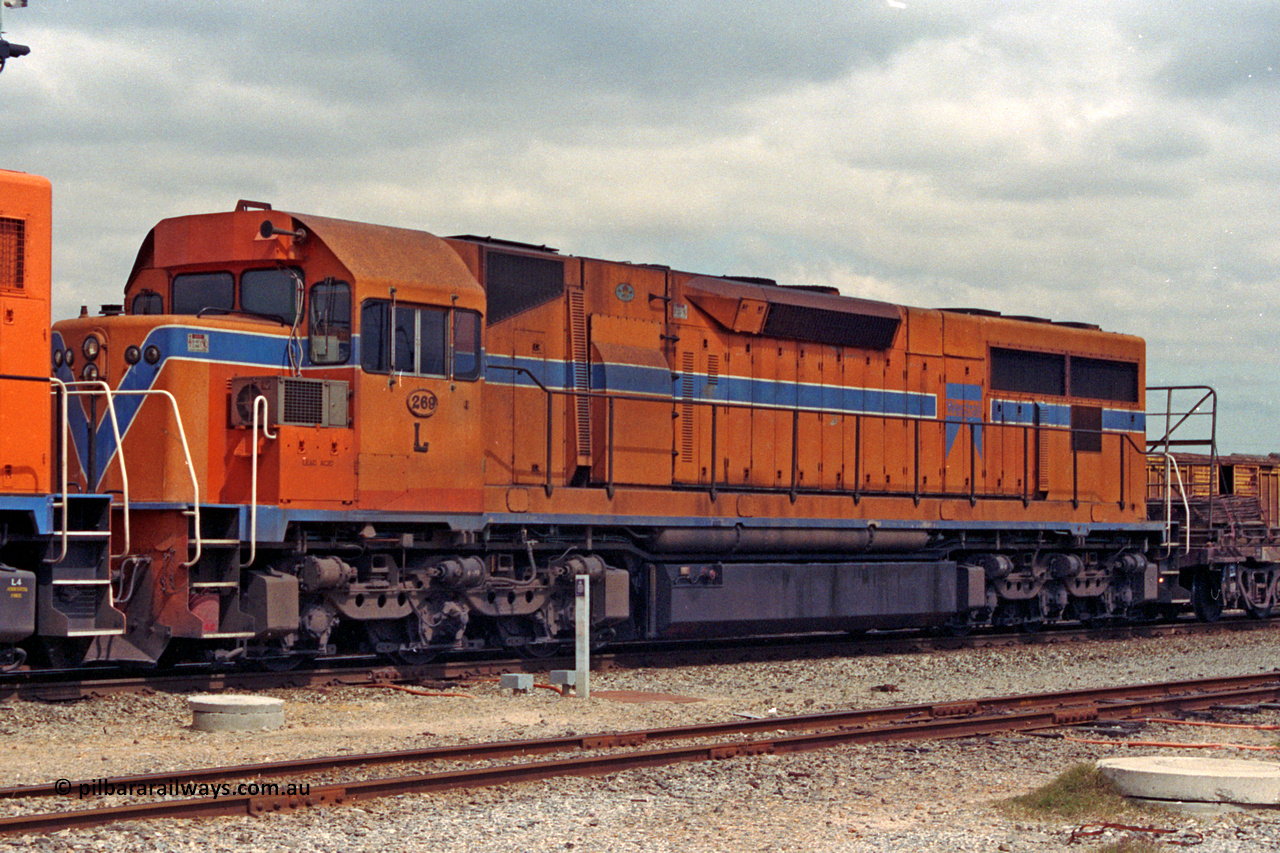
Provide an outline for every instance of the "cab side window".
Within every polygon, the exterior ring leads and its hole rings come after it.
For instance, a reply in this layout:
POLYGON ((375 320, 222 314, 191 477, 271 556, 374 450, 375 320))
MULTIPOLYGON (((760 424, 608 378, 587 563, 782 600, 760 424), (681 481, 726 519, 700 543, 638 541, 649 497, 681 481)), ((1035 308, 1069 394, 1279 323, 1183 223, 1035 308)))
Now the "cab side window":
POLYGON ((312 286, 310 295, 309 334, 309 355, 312 364, 343 364, 349 360, 351 343, 351 300, 349 283, 329 278, 312 286))
POLYGON ((479 312, 464 310, 455 310, 453 329, 453 377, 459 380, 472 381, 479 377, 481 368, 481 325, 479 312))
POLYGON ((394 333, 394 370, 402 373, 425 376, 446 376, 446 310, 437 308, 396 306, 390 309, 393 315, 394 333))
POLYGON ((135 315, 159 315, 163 312, 162 298, 160 294, 153 291, 143 291, 134 297, 131 304, 131 313, 135 315))
POLYGON ((480 315, 476 312, 433 307, 396 304, 382 300, 370 300, 362 304, 360 337, 361 365, 367 372, 455 378, 468 381, 478 378, 480 371, 480 315))

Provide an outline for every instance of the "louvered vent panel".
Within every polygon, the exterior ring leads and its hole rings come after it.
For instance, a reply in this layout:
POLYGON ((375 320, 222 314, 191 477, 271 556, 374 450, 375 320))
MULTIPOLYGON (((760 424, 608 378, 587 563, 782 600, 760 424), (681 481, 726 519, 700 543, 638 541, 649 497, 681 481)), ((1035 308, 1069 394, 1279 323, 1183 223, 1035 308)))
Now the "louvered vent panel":
POLYGON ((0 288, 20 289, 24 287, 25 263, 25 220, 0 217, 0 288))
POLYGON ((693 459, 694 429, 694 419, 693 406, 691 402, 694 392, 694 382, 695 354, 687 351, 683 356, 682 398, 686 401, 682 406, 682 444, 681 449, 682 461, 691 463, 693 459))
POLYGON ((570 312, 570 330, 573 365, 573 379, 575 391, 580 392, 583 396, 576 397, 577 450, 579 465, 589 465, 591 461, 591 448, 590 397, 586 396, 590 389, 589 375, 587 322, 585 316, 583 291, 571 289, 568 293, 568 301, 570 312))

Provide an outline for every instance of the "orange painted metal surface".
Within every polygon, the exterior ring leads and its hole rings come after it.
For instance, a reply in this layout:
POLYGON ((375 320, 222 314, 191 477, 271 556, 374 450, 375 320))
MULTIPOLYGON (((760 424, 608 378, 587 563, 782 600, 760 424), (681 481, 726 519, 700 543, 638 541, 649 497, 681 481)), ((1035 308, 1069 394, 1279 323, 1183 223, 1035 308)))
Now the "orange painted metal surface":
POLYGON ((47 427, 53 415, 48 381, 50 350, 49 336, 51 271, 51 184, 44 178, 0 169, 0 377, 0 472, 0 494, 47 494, 51 488, 52 469, 50 435, 47 427))
POLYGON ((1142 521, 1143 510, 1145 346, 1142 340, 1085 326, 975 312, 916 309, 749 281, 712 279, 655 268, 568 257, 524 247, 454 241, 480 281, 496 253, 551 260, 564 268, 561 294, 490 322, 485 345, 490 366, 485 404, 487 483, 495 488, 486 508, 502 512, 509 502, 506 486, 551 486, 552 496, 532 497, 531 512, 735 516, 732 501, 687 497, 684 489, 743 490, 786 495, 783 501, 761 495, 777 518, 889 518, 927 521, 1142 521), (574 453, 580 415, 571 376, 588 372, 589 467, 574 453), (1060 388, 1018 387, 1043 361, 1061 371, 1060 388), (586 365, 573 352, 574 311, 584 314, 589 336, 586 365), (852 496, 854 500, 819 510, 823 493, 852 496), (1013 364, 1002 388, 992 361, 999 357, 1013 364), (574 486, 606 487, 617 496, 601 504, 598 494, 574 486))
MULTIPOLYGON (((131 311, 142 297, 155 299, 154 313, 66 321, 56 329, 72 350, 91 333, 103 339, 102 376, 113 386, 146 370, 124 362, 128 347, 163 349, 148 386, 174 394, 193 454, 201 501, 251 502, 253 454, 245 422, 230 423, 228 390, 243 377, 298 374, 347 384, 350 422, 259 437, 258 503, 282 506, 429 513, 507 512, 511 488, 543 489, 529 506, 566 513, 741 515, 718 490, 753 490, 778 517, 874 518, 888 500, 894 517, 928 520, 1136 520, 1141 518, 1143 341, 1090 328, 979 313, 917 309, 752 281, 707 278, 656 268, 569 257, 544 251, 260 209, 165 220, 147 238, 125 292, 131 311), (248 272, 275 269, 296 271, 305 303, 283 322, 249 315, 247 290, 216 314, 174 314, 175 280, 182 275, 224 273, 244 290, 248 272), (427 330, 489 309, 483 377, 427 364, 427 330), (346 287, 343 328, 323 345, 351 347, 343 359, 306 359, 302 351, 318 346, 313 287, 334 281, 346 287), (1055 359, 1064 375, 1061 388, 997 387, 995 353, 1017 359, 1055 359), (1077 393, 1064 377, 1078 364, 1121 373, 1132 390, 1109 400, 1077 393), (399 324, 382 364, 373 350, 378 306, 399 324), (501 296, 492 281, 500 261, 532 281, 501 296), (853 497, 837 509, 818 509, 824 495, 853 497), (706 489, 708 502, 683 492, 706 489)), ((130 475, 135 500, 186 501, 194 499, 168 401, 148 398, 128 425, 124 457, 149 460, 130 475)), ((120 488, 118 458, 108 453, 95 464, 106 476, 83 487, 120 488)))
MULTIPOLYGON (((146 237, 125 292, 126 314, 65 320, 55 327, 60 345, 77 352, 92 335, 101 347, 95 366, 111 391, 124 440, 116 447, 106 394, 78 399, 68 440, 81 489, 112 491, 133 503, 153 507, 135 512, 129 538, 131 554, 151 559, 150 586, 159 571, 165 578, 150 605, 133 605, 152 632, 178 637, 245 636, 246 617, 238 611, 239 568, 252 531, 237 507, 345 511, 473 513, 481 509, 481 394, 479 334, 484 294, 452 250, 435 237, 416 232, 245 207, 235 212, 164 220, 146 237), (407 351, 424 353, 410 369, 364 369, 358 347, 362 315, 380 305, 401 318, 422 316, 419 341, 387 340, 399 359, 407 351), (182 512, 198 503, 213 517, 210 505, 231 505, 233 513, 203 532, 204 550, 196 567, 183 567, 199 547, 182 512), (456 334, 447 368, 427 361, 427 326, 443 319, 456 334), (254 399, 265 389, 258 433, 253 433, 254 399)), ((116 547, 124 547, 124 512, 116 511, 116 547)))
MULTIPOLYGON (((851 520, 953 530, 1145 522, 1144 342, 1089 327, 967 311, 920 309, 840 296, 836 293, 561 255, 553 250, 476 238, 440 238, 421 232, 242 206, 234 212, 165 219, 147 236, 125 289, 124 314, 67 320, 54 326, 57 346, 79 353, 92 335, 101 349, 93 364, 115 395, 77 399, 69 435, 82 490, 124 493, 126 465, 130 499, 145 506, 131 530, 131 552, 150 559, 151 601, 134 605, 155 635, 234 639, 253 636, 252 620, 240 611, 246 568, 273 572, 306 544, 253 535, 259 512, 310 512, 339 551, 375 541, 387 519, 401 527, 378 544, 386 559, 361 571, 389 569, 395 548, 481 548, 479 538, 505 524, 507 570, 536 558, 519 516, 540 515, 539 524, 626 530, 646 524, 837 528, 851 520), (207 506, 202 560, 188 568, 198 545, 185 512, 207 506), (112 404, 121 422, 119 447, 106 414, 112 404), (260 540, 277 563, 254 562, 260 540)), ((423 578, 444 567, 422 561, 423 578)))

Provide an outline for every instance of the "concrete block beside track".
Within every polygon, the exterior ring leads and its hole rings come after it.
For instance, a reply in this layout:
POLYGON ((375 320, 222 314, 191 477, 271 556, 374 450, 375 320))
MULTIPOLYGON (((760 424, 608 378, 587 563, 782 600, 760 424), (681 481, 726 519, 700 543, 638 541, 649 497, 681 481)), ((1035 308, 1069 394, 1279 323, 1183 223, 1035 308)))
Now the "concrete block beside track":
POLYGON ((500 675, 499 682, 501 689, 510 689, 517 693, 527 693, 533 689, 534 683, 533 675, 529 673, 508 673, 500 675))
POLYGON ((234 695, 223 696, 199 695, 190 697, 189 706, 192 712, 192 728, 201 731, 245 731, 277 729, 284 722, 284 700, 264 696, 234 695))

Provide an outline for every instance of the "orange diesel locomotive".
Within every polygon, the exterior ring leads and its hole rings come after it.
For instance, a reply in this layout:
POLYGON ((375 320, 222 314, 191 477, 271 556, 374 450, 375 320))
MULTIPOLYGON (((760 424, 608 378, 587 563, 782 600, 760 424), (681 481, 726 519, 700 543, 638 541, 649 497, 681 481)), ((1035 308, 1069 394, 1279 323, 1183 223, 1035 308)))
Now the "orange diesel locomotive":
POLYGON ((91 637, 121 634, 125 616, 112 606, 108 556, 108 497, 68 493, 54 428, 56 394, 57 412, 63 412, 68 396, 79 392, 58 382, 52 390, 49 376, 51 259, 51 186, 45 178, 0 169, 0 666, 11 668, 25 660, 25 651, 16 644, 36 635, 57 640, 49 648, 59 650, 68 638, 81 645, 91 637))
POLYGON ((497 645, 541 655, 572 636, 573 576, 592 577, 592 622, 597 638, 682 637, 925 625, 1023 625, 1134 613, 1157 597, 1163 525, 1147 521, 1143 341, 1091 327, 970 310, 925 310, 841 296, 833 291, 561 255, 550 248, 468 236, 450 237, 274 210, 243 201, 235 211, 163 220, 144 240, 120 305, 54 326, 55 374, 63 381, 98 382, 101 393, 72 401, 66 439, 81 490, 114 494, 115 604, 127 617, 125 634, 95 637, 87 658, 153 661, 179 640, 282 665, 337 649, 368 649, 418 661, 442 650, 497 645))

